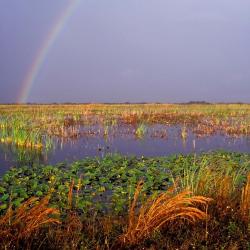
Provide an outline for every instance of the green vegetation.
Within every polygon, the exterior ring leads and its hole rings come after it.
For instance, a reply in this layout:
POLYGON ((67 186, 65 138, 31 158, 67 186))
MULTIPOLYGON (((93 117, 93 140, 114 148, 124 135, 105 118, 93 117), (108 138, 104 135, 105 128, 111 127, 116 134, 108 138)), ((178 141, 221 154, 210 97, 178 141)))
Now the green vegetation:
MULTIPOLYGON (((219 133, 225 136, 236 137, 250 135, 250 105, 244 104, 194 104, 188 105, 166 104, 133 104, 125 105, 88 104, 84 105, 0 105, 0 135, 1 149, 6 156, 16 157, 20 167, 10 169, 0 178, 0 249, 175 249, 249 249, 250 217, 250 154, 221 152, 205 153, 198 155, 176 155, 152 158, 115 155, 107 155, 103 158, 86 158, 69 164, 61 163, 53 166, 39 164, 56 142, 72 141, 81 137, 97 136, 107 138, 118 135, 131 136, 135 139, 142 139, 146 136, 164 138, 168 139, 170 127, 175 126, 178 132, 177 136, 185 143, 191 130, 196 137, 207 136, 219 133)), ((192 145, 195 149, 195 139, 192 145)))
POLYGON ((140 124, 137 128, 135 132, 136 136, 138 137, 136 138, 143 138, 147 130, 146 126, 144 124, 140 124))
POLYGON ((42 166, 36 165, 10 169, 2 178, 0 184, 0 210, 2 221, 14 221, 9 224, 2 224, 0 236, 9 231, 13 234, 12 241, 7 237, 0 237, 1 246, 5 249, 22 248, 33 248, 37 247, 57 249, 61 248, 80 249, 117 249, 121 248, 130 249, 154 248, 181 249, 190 247, 200 249, 247 249, 249 245, 250 173, 250 154, 218 152, 199 155, 176 156, 153 158, 141 158, 112 155, 101 158, 89 158, 75 162, 68 166, 62 163, 55 166, 42 166), (19 220, 15 224, 16 214, 22 213, 24 220, 38 216, 41 221, 41 225, 35 227, 31 234, 27 233, 19 220), (29 208, 38 205, 37 200, 28 200, 32 197, 41 197, 41 212, 49 222, 45 224, 39 215, 33 215, 29 208), (137 227, 143 232, 138 234, 137 227), (142 181, 143 185, 136 185, 142 181), (50 213, 46 210, 51 208, 50 213))
MULTIPOLYGON (((166 131, 166 127, 178 125, 182 127, 180 133, 180 137, 185 140, 187 136, 187 131, 190 130, 198 136, 207 136, 215 133, 219 133, 230 136, 245 136, 250 134, 250 105, 246 104, 194 104, 190 105, 172 104, 116 104, 112 105, 100 104, 86 104, 84 105, 0 105, 0 142, 8 144, 14 144, 20 147, 36 149, 48 149, 52 146, 54 137, 63 139, 66 138, 73 139, 83 136, 87 136, 101 135, 105 137, 111 134, 115 133, 116 128, 121 125, 135 128, 129 132, 137 137, 142 138, 147 132, 147 127, 156 124, 164 126, 162 132, 166 131), (93 129, 97 124, 99 129, 93 129)), ((158 133, 160 136, 164 133, 158 133)))

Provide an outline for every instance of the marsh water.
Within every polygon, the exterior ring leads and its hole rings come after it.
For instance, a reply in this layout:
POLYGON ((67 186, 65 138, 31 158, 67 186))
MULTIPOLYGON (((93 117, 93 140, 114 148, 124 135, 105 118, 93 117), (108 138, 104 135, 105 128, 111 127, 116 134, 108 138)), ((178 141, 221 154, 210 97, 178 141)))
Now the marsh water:
POLYGON ((131 126, 120 126, 116 128, 108 129, 102 127, 94 126, 87 128, 81 130, 81 134, 75 138, 52 138, 53 143, 51 148, 47 150, 32 150, 23 148, 19 148, 10 144, 0 144, 0 176, 13 166, 30 165, 37 163, 42 164, 55 164, 61 162, 65 162, 69 163, 87 157, 92 157, 96 156, 103 157, 107 154, 118 154, 150 157, 157 156, 165 156, 173 154, 181 154, 198 153, 216 150, 221 150, 241 152, 250 152, 250 138, 242 136, 240 137, 230 137, 220 133, 209 135, 198 136, 191 129, 187 129, 185 136, 181 136, 181 127, 177 126, 167 127, 160 125, 154 125, 146 128, 140 135, 136 134, 135 128, 131 126))

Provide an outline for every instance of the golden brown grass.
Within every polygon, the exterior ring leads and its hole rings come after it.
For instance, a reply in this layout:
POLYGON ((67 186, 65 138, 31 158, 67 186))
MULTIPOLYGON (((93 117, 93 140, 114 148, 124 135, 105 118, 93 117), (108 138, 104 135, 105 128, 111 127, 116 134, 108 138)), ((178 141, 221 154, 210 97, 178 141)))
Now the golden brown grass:
MULTIPOLYGON (((57 248, 68 249, 79 249, 79 242, 81 241, 82 237, 83 222, 77 211, 74 211, 73 200, 73 195, 74 197, 73 191, 75 182, 73 178, 70 184, 69 188, 68 197, 67 211, 65 219, 56 227, 50 227, 49 229, 49 233, 50 239, 57 248)), ((77 187, 77 197, 80 187, 81 183, 81 178, 80 178, 76 187, 77 187)))
POLYGON ((242 192, 240 208, 240 212, 243 220, 244 222, 249 223, 250 217, 250 173, 249 173, 247 178, 247 182, 245 186, 243 187, 242 192))
POLYGON ((33 197, 25 202, 18 208, 14 210, 10 207, 5 215, 0 218, 0 242, 6 242, 10 243, 17 244, 19 240, 26 240, 35 233, 43 226, 49 224, 59 224, 60 220, 55 217, 59 215, 59 211, 57 209, 48 207, 49 201, 49 196, 43 198, 43 199, 39 201, 38 198, 33 197))
POLYGON ((69 190, 68 195, 68 208, 71 209, 72 209, 72 204, 73 192, 74 184, 74 180, 72 180, 69 190))
POLYGON ((82 239, 82 235, 83 223, 80 217, 77 213, 69 210, 65 219, 62 224, 61 224, 56 228, 51 228, 50 233, 53 243, 54 244, 58 247, 59 247, 63 249, 79 249, 79 243, 82 239))
POLYGON ((192 192, 185 190, 174 195, 174 188, 162 193, 154 199, 151 197, 141 206, 137 215, 136 208, 139 195, 143 186, 143 182, 141 180, 137 186, 132 203, 129 210, 129 221, 127 231, 120 238, 123 243, 135 244, 147 237, 155 231, 161 228, 168 223, 174 222, 177 220, 186 220, 190 222, 194 223, 200 220, 204 220, 208 217, 206 213, 197 207, 198 205, 206 207, 208 203, 212 199, 201 196, 192 196, 192 192))

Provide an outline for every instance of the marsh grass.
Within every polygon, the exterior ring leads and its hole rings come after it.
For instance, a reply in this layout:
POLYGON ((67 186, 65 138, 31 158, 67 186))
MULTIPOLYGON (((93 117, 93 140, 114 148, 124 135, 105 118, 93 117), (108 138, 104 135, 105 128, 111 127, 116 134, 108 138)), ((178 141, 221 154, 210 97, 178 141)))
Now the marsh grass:
POLYGON ((181 188, 185 189, 186 188, 190 190, 195 194, 208 195, 211 197, 216 198, 220 197, 224 199, 234 199, 234 192, 237 192, 239 185, 242 181, 242 176, 246 176, 246 170, 245 166, 237 166, 231 163, 227 165, 227 160, 220 160, 214 163, 211 163, 205 159, 198 166, 194 161, 193 165, 183 169, 183 175, 179 179, 180 184, 181 188))
POLYGON ((180 135, 183 140, 187 137, 187 131, 192 130, 197 137, 211 135, 217 133, 221 133, 230 137, 245 136, 250 134, 250 127, 249 123, 250 117, 250 105, 231 104, 225 105, 221 104, 205 105, 200 105, 194 104, 190 105, 168 104, 131 104, 127 105, 117 104, 112 105, 100 104, 76 105, 0 105, 0 142, 8 144, 14 144, 21 147, 36 149, 49 149, 52 145, 51 137, 75 139, 85 135, 81 133, 81 128, 87 125, 90 126, 97 124, 103 128, 102 136, 107 137, 114 129, 114 125, 133 125, 136 129, 135 134, 138 138, 142 138, 146 132, 145 124, 149 125, 158 124, 168 126, 185 125, 180 132, 180 135))
POLYGON ((0 218, 0 242, 2 246, 6 245, 6 248, 18 247, 19 243, 22 241, 27 241, 35 235, 43 226, 53 224, 57 224, 61 223, 58 217, 59 215, 59 210, 52 208, 48 207, 49 201, 49 197, 47 196, 40 200, 38 198, 32 197, 23 203, 22 202, 21 206, 14 210, 12 210, 11 205, 5 215, 0 218))
POLYGON ((142 139, 145 135, 147 131, 147 129, 146 125, 142 124, 139 124, 135 131, 135 134, 137 138, 142 139))
MULTIPOLYGON (((236 154, 217 153, 209 155, 186 157, 170 157, 162 159, 134 159, 120 157, 94 160, 89 159, 81 163, 73 164, 71 170, 59 169, 55 166, 44 167, 40 166, 36 168, 48 182, 49 191, 51 199, 47 196, 43 199, 31 198, 16 208, 9 208, 0 218, 0 249, 109 249, 226 249, 233 247, 240 249, 247 249, 249 240, 249 186, 250 182, 249 167, 249 156, 236 154), (111 181, 117 180, 117 187, 113 187, 113 195, 118 195, 117 204, 125 199, 124 209, 115 214, 115 209, 107 211, 100 211, 95 208, 95 202, 87 206, 77 206, 82 202, 86 202, 89 192, 83 193, 88 186, 98 184, 95 188, 97 190, 111 181), (156 186, 154 182, 166 181, 166 177, 171 178, 170 170, 176 170, 173 180, 168 180, 169 185, 156 186), (150 171, 144 177, 144 181, 137 182, 145 173, 145 168, 150 171), (148 187, 159 187, 152 192, 148 192, 148 187), (128 180, 134 180, 130 182, 131 188, 127 186, 128 180), (131 175, 131 179, 127 179, 127 174, 131 175), (126 193, 126 187, 132 191, 126 193), (61 175, 65 178, 59 182, 61 175), (118 166, 123 166, 121 172, 118 166), (154 169, 157 175, 152 175, 154 169), (60 198, 65 202, 60 204, 60 198), (104 176, 99 176, 100 171, 104 176), (142 173, 138 170, 142 168, 142 173), (169 171, 164 173, 164 169, 169 171), (56 188, 60 187, 60 191, 56 188)), ((24 176, 21 180, 22 173, 20 169, 13 170, 15 178, 11 178, 11 173, 7 174, 0 185, 1 199, 3 194, 7 194, 9 190, 14 190, 13 185, 17 182, 19 191, 22 184, 27 188, 34 184, 32 176, 36 176, 41 182, 41 175, 33 169, 24 168, 24 176)), ((45 182, 38 184, 44 186, 45 182)))
POLYGON ((54 248, 69 249, 79 249, 79 246, 82 240, 83 234, 83 222, 80 216, 74 211, 68 211, 66 217, 61 221, 63 222, 55 226, 50 226, 48 229, 47 235, 47 240, 51 243, 50 247, 54 248))
MULTIPOLYGON (((34 249, 34 247, 38 247, 42 249, 78 249, 82 248, 89 249, 140 249, 145 248, 146 241, 151 239, 157 249, 168 246, 168 249, 173 249, 181 245, 184 247, 189 247, 193 244, 201 247, 200 242, 206 240, 208 246, 213 242, 212 235, 217 233, 213 229, 215 226, 214 222, 216 214, 214 211, 208 208, 209 203, 213 202, 212 199, 202 196, 193 195, 190 191, 180 190, 176 193, 176 187, 171 188, 157 196, 152 196, 142 202, 140 198, 142 194, 143 182, 139 182, 135 190, 134 196, 129 208, 129 214, 123 217, 99 215, 95 213, 86 217, 79 214, 79 211, 74 208, 68 209, 65 215, 59 217, 58 210, 52 208, 48 208, 48 198, 46 197, 39 202, 36 198, 32 198, 24 203, 14 211, 10 210, 0 218, 0 237, 3 248, 0 249, 23 249, 34 249), (181 234, 181 231, 186 232, 181 234)), ((237 225, 233 222, 230 222, 228 226, 233 235, 237 229, 237 225)), ((235 241, 226 246, 236 245, 240 247, 242 243, 235 241)), ((247 217, 242 217, 244 221, 247 217)))
POLYGON ((246 184, 242 189, 241 201, 240 206, 240 212, 243 220, 246 224, 249 223, 250 225, 250 174, 249 172, 247 178, 247 182, 246 184))
POLYGON ((121 240, 126 244, 135 244, 150 236, 154 232, 160 229, 167 224, 171 227, 171 223, 178 221, 181 222, 182 220, 194 223, 200 220, 204 220, 208 217, 206 213, 197 207, 200 206, 206 207, 208 203, 212 200, 203 196, 193 196, 191 192, 186 190, 179 192, 181 193, 174 194, 174 188, 168 190, 155 198, 149 197, 145 203, 140 206, 138 214, 136 207, 138 200, 143 184, 142 181, 138 183, 134 196, 133 201, 129 209, 129 222, 127 230, 125 234, 121 236, 121 240))
POLYGON ((186 126, 184 125, 181 129, 181 137, 183 141, 186 141, 188 133, 187 130, 186 126))

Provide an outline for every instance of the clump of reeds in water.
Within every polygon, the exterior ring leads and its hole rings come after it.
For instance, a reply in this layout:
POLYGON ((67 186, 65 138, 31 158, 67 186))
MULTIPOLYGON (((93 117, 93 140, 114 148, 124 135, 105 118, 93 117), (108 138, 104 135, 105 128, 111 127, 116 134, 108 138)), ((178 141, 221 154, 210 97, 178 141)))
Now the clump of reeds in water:
POLYGON ((136 137, 140 139, 142 139, 145 135, 147 131, 147 127, 143 124, 140 124, 137 128, 135 132, 136 137))

